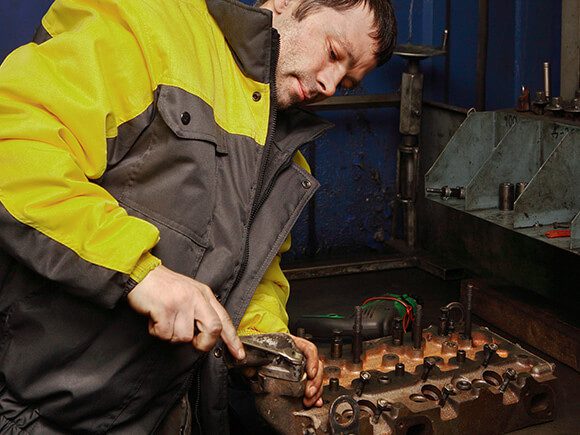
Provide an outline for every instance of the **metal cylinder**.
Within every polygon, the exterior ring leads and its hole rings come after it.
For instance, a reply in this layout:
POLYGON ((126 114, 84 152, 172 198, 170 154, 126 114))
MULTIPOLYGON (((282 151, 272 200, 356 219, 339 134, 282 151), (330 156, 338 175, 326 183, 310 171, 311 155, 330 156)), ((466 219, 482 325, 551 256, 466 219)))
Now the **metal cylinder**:
POLYGON ((355 306, 355 313, 353 329, 352 354, 352 362, 355 364, 359 364, 361 361, 362 347, 362 306, 355 306))
POLYGON ((338 390, 340 385, 339 380, 338 378, 330 378, 329 381, 329 390, 333 391, 337 391, 338 390))
POLYGON ((447 328, 449 316, 449 308, 445 307, 441 307, 440 310, 441 313, 439 318, 438 333, 439 336, 445 336, 447 333, 447 328))
POLYGON ((461 364, 465 362, 466 358, 466 351, 462 349, 458 350, 457 349, 456 358, 456 362, 459 364, 461 364))
POLYGON ((527 185, 527 182, 517 182, 515 186, 515 200, 517 200, 521 194, 522 194, 525 189, 527 185))
POLYGON ((334 359, 338 359, 342 358, 343 344, 342 338, 340 335, 340 330, 337 334, 336 330, 335 333, 333 340, 331 344, 331 358, 334 359))
POLYGON ((402 363, 397 363, 395 366, 395 376, 400 377, 404 376, 405 374, 405 365, 402 363))
POLYGON ((508 182, 503 182, 505 183, 500 183, 499 188, 499 202, 498 206, 499 210, 506 211, 513 210, 514 204, 515 189, 513 184, 508 182))
POLYGON ((403 344, 404 330, 403 332, 402 318, 398 317, 396 317, 393 321, 393 329, 392 333, 393 341, 393 345, 398 346, 402 345, 403 344))
POLYGON ((413 345, 414 349, 421 349, 422 343, 422 305, 418 304, 416 307, 415 317, 413 325, 413 345))
POLYGON ((463 336, 466 340, 471 340, 472 326, 472 302, 474 285, 472 283, 468 283, 466 288, 465 307, 465 326, 463 336))
POLYGON ((296 336, 301 337, 299 338, 304 338, 306 332, 305 329, 306 328, 300 327, 296 329, 296 336))
POLYGON ((549 62, 544 62, 543 65, 543 71, 544 87, 544 91, 545 97, 549 99, 551 95, 550 88, 550 66, 549 62))

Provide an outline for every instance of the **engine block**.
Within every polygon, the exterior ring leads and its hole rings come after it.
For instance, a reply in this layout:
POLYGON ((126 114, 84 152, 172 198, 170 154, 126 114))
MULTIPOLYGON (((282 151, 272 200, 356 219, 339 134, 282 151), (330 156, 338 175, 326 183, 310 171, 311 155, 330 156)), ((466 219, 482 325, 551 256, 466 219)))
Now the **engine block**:
POLYGON ((556 379, 554 372, 555 366, 484 327, 473 325, 470 340, 458 333, 441 334, 434 325, 423 330, 419 347, 416 339, 411 342, 411 333, 406 333, 401 341, 386 337, 363 342, 360 362, 354 363, 352 359, 324 349, 320 350, 324 366, 324 405, 320 408, 303 409, 300 399, 269 394, 257 396, 256 401, 259 412, 279 433, 291 435, 336 434, 400 435, 437 434, 498 434, 553 420, 555 412, 554 386, 556 379))

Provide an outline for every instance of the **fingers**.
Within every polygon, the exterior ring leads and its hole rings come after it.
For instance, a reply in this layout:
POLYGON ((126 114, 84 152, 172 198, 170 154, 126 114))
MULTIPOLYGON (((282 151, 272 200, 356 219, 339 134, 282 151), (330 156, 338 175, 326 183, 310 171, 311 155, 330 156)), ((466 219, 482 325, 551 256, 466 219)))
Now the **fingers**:
MULTIPOLYGON (((212 349, 219 338, 222 331, 222 323, 220 318, 212 306, 208 297, 202 293, 199 299, 194 301, 194 311, 190 321, 192 332, 196 326, 199 333, 193 335, 192 345, 197 349, 201 351, 206 352, 212 349)), ((215 299, 212 293, 211 297, 215 299)), ((201 291, 206 292, 203 288, 201 291)))
POLYGON ((302 338, 293 336, 293 339, 296 345, 304 355, 306 358, 306 371, 308 379, 306 385, 303 402, 306 407, 317 406, 322 406, 323 402, 321 396, 323 391, 322 387, 323 375, 323 365, 318 356, 318 352, 316 346, 311 342, 302 338))
POLYGON ((245 352, 241 341, 237 334, 237 331, 232 322, 230 317, 224 307, 220 304, 212 293, 209 299, 211 305, 217 314, 220 320, 222 328, 221 333, 221 337, 233 356, 234 356, 239 360, 245 359, 245 352))

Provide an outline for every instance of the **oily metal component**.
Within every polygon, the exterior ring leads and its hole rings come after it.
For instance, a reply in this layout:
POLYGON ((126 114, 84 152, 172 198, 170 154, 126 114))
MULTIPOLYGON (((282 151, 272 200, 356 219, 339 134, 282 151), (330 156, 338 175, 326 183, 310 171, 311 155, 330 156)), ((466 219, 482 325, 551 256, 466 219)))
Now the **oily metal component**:
POLYGON ((510 382, 514 381, 517 377, 517 372, 512 368, 508 368, 505 373, 504 376, 503 381, 500 387, 499 386, 499 390, 501 393, 505 393, 510 382))
POLYGON ((342 357, 343 347, 343 343, 341 335, 342 330, 334 330, 334 335, 333 340, 331 346, 331 358, 335 359, 339 359, 342 357))
POLYGON ((353 329, 352 354, 352 360, 354 364, 360 363, 360 358, 362 351, 362 306, 355 306, 355 313, 353 329))
POLYGON ((474 286, 472 283, 468 283, 466 288, 465 299, 465 323, 463 335, 463 338, 470 341, 471 339, 472 317, 472 310, 473 292, 474 286))
POLYGON ((443 199, 452 198, 465 199, 465 187, 459 186, 452 188, 448 186, 444 186, 440 188, 427 187, 426 190, 427 193, 436 193, 440 195, 443 199))
POLYGON ((496 353, 498 349, 498 348, 497 344, 493 343, 486 343, 483 347, 484 356, 483 357, 482 366, 486 368, 489 364, 491 360, 496 353))
POLYGON ((272 393, 300 398, 304 393, 306 381, 305 367, 306 361, 304 356, 296 346, 290 335, 281 333, 273 333, 271 334, 260 334, 240 337, 246 352, 246 357, 242 360, 237 360, 230 354, 226 352, 225 359, 228 368, 234 368, 253 367, 257 369, 255 374, 250 383, 253 391, 257 393, 272 393))
POLYGON ((351 396, 343 395, 334 400, 330 408, 329 415, 331 434, 336 435, 351 435, 359 433, 359 421, 360 409, 358 404, 351 396), (344 411, 339 414, 341 405, 345 405, 350 408, 348 419, 345 423, 340 417, 344 415, 344 411))
POLYGON ((394 318, 392 335, 393 339, 393 343, 395 346, 399 346, 403 344, 404 331, 403 330, 402 318, 398 317, 394 318))
POLYGON ((421 350, 422 340, 422 304, 417 304, 415 312, 415 316, 413 324, 413 333, 412 337, 413 341, 413 348, 417 350, 421 350))
POLYGON ((334 432, 339 433, 358 433, 362 435, 423 434, 501 434, 554 419, 555 406, 553 389, 556 382, 553 365, 489 330, 474 324, 472 328, 472 342, 461 340, 460 331, 445 337, 438 337, 436 325, 423 329, 423 353, 435 363, 425 383, 421 381, 423 358, 417 357, 410 335, 402 346, 393 346, 391 339, 387 337, 364 342, 361 364, 354 366, 349 358, 330 359, 328 351, 319 349, 323 364, 336 367, 331 377, 340 379, 340 385, 332 391, 325 370, 324 405, 320 408, 303 409, 300 398, 258 395, 256 401, 261 415, 282 435, 302 435, 307 428, 314 428, 315 434, 320 435, 343 429, 335 424, 352 424, 353 409, 343 400, 332 412, 328 412, 337 397, 344 395, 351 398, 358 408, 358 432, 334 432), (450 355, 443 352, 443 344, 447 341, 457 342, 465 356, 464 363, 459 363, 456 354, 450 355), (355 395, 361 371, 367 372, 371 375, 359 397, 355 395), (497 347, 494 357, 483 367, 485 355, 484 346, 497 347), (396 364, 403 364, 408 368, 402 377, 396 375, 396 364), (516 377, 504 386, 509 370, 516 372, 516 377), (380 398, 390 404, 386 409, 379 410, 380 398), (384 358, 394 354, 398 358, 384 358))
POLYGON ((537 91, 536 94, 534 101, 532 103, 532 112, 538 115, 542 115, 544 112, 545 107, 548 105, 549 101, 544 92, 545 91, 537 91))
POLYGON ((439 336, 443 336, 447 335, 447 331, 449 316, 449 308, 445 307, 441 307, 440 310, 438 333, 439 336))
POLYGON ((402 363, 397 363, 395 367, 395 376, 400 377, 404 376, 405 374, 405 365, 402 363))
POLYGON ((498 209, 504 211, 510 211, 514 209, 514 204, 515 192, 514 185, 509 182, 502 182, 499 186, 499 202, 498 209))
POLYGON ((356 395, 360 397, 363 393, 364 389, 367 384, 371 379, 371 374, 367 371, 361 371, 359 377, 357 385, 356 394, 356 395))
POLYGON ((515 200, 517 200, 521 194, 522 194, 526 187, 528 183, 526 182, 517 182, 515 186, 515 200))
POLYGON ((530 111, 530 95, 528 87, 522 86, 521 91, 521 93, 518 97, 517 102, 516 111, 521 112, 526 112, 530 111))
POLYGON ((551 96, 550 87, 550 66, 549 62, 544 62, 543 65, 543 70, 544 90, 544 94, 548 100, 551 96))
POLYGON ((436 366, 436 362, 434 358, 430 357, 428 357, 424 359, 421 377, 421 382, 426 382, 432 369, 436 366))
POLYGON ((555 116, 559 116, 563 115, 564 109, 561 99, 559 96, 555 96, 551 98, 550 102, 545 108, 545 110, 549 112, 553 115, 555 116))
POLYGON ((458 365, 459 365, 463 364, 466 360, 466 351, 462 349, 458 349, 456 355, 456 361, 458 365))

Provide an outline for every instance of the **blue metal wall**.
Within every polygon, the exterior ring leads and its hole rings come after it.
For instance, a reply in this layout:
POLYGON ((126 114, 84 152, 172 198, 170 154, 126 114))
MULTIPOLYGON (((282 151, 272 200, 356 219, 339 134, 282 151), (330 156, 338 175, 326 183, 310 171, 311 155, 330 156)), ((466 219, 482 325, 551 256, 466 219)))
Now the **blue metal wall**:
MULTIPOLYGON (((323 185, 312 204, 303 214, 293 232, 293 248, 287 259, 292 260, 348 253, 382 252, 386 250, 385 242, 391 238, 391 203, 395 195, 396 149, 399 142, 397 109, 351 110, 321 113, 338 126, 323 138, 305 148, 304 153, 313 165, 314 172, 323 185)), ((561 16, 561 2, 556 0, 490 0, 486 109, 512 107, 523 84, 533 92, 542 86, 542 61, 551 61, 553 94, 558 94, 559 82, 561 16)), ((424 98, 471 108, 475 104, 478 0, 393 0, 399 25, 399 43, 440 45, 443 29, 450 26, 449 58, 440 57, 423 61, 421 66, 425 76, 424 98)), ((0 61, 16 46, 29 41, 42 15, 53 1, 47 0, 0 0, 0 61)), ((356 93, 366 94, 394 92, 399 88, 400 76, 405 66, 403 60, 395 57, 391 62, 370 74, 356 93)))

